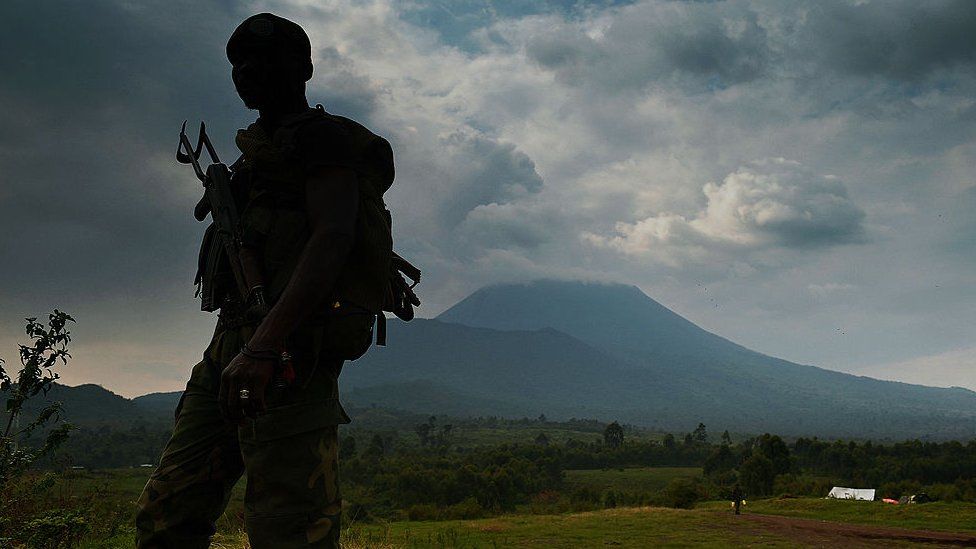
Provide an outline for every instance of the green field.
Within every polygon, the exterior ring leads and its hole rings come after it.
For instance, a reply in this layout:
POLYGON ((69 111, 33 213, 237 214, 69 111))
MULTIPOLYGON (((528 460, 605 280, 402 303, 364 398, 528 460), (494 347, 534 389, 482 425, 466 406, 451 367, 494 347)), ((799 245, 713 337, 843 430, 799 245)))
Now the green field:
MULTIPOLYGON (((850 524, 976 534, 976 504, 960 502, 897 506, 876 502, 859 502, 804 498, 749 500, 742 518, 731 515, 727 502, 704 502, 689 510, 654 507, 625 507, 597 511, 548 514, 512 514, 476 520, 429 521, 353 522, 344 525, 345 548, 375 547, 388 548, 440 547, 449 548, 514 547, 726 547, 732 545, 772 547, 822 546, 826 543, 839 543, 845 546, 910 546, 920 540, 871 532, 861 537, 842 537, 849 534, 823 534, 754 520, 758 516, 787 517, 786 523, 797 519, 813 519, 816 524, 850 524)), ((61 497, 77 497, 70 494, 96 494, 105 510, 114 514, 117 525, 110 534, 87 538, 81 548, 131 547, 133 535, 131 520, 132 507, 150 471, 138 468, 106 471, 77 471, 56 483, 54 490, 61 497)), ((566 482, 569 489, 584 487, 599 490, 614 490, 623 493, 658 492, 674 478, 699 476, 698 468, 637 468, 625 469, 566 471, 566 482)), ((238 486, 227 513, 218 524, 219 532, 213 547, 247 548, 246 538, 242 531, 242 485, 238 486)), ((929 540, 926 547, 941 546, 929 540)))

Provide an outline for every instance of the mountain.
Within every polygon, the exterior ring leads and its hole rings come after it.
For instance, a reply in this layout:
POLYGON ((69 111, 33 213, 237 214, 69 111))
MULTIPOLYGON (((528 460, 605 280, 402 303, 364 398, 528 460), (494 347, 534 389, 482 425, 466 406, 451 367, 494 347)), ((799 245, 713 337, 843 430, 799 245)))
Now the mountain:
POLYGON ((163 407, 144 407, 137 402, 144 397, 132 400, 116 394, 98 385, 88 384, 73 386, 54 384, 48 393, 29 399, 25 407, 26 417, 33 418, 42 407, 56 401, 62 402, 63 408, 62 419, 75 425, 94 427, 105 425, 110 426, 125 426, 137 422, 157 423, 161 421, 171 421, 176 402, 167 410, 163 407))
POLYGON ((171 392, 160 392, 152 393, 133 398, 132 401, 137 408, 148 414, 156 416, 173 416, 177 405, 182 395, 183 391, 175 391, 171 392))
POLYGON ((415 320, 409 324, 390 322, 389 348, 376 348, 343 371, 343 386, 362 391, 371 387, 371 398, 380 399, 385 394, 407 404, 408 383, 422 381, 437 385, 442 394, 457 392, 458 405, 480 415, 484 406, 470 397, 492 400, 499 416, 530 407, 553 417, 599 417, 670 429, 689 429, 701 420, 713 429, 775 432, 785 434, 855 437, 970 437, 976 433, 976 393, 960 388, 944 389, 871 379, 794 363, 755 352, 696 326, 631 286, 550 281, 493 286, 479 290, 433 320, 415 320))
POLYGON ((615 408, 607 404, 618 397, 619 389, 611 384, 593 382, 605 377, 620 378, 627 376, 629 366, 606 353, 570 336, 549 328, 531 331, 504 331, 471 327, 434 320, 416 319, 408 323, 390 322, 388 329, 389 347, 374 347, 363 359, 346 365, 341 376, 343 390, 355 389, 361 394, 370 387, 375 401, 383 396, 396 407, 412 411, 440 413, 436 408, 419 408, 412 393, 419 385, 409 386, 415 382, 425 382, 425 392, 435 387, 441 394, 450 393, 467 413, 476 415, 535 416, 540 414, 585 417, 610 414, 615 408), (378 386, 388 386, 387 392, 378 391, 378 386))
MULTIPOLYGON (((960 388, 943 389, 871 379, 794 363, 755 352, 698 327, 631 286, 548 281, 490 287, 477 291, 435 319, 416 319, 408 323, 389 321, 388 347, 373 347, 363 359, 344 365, 341 381, 344 401, 355 419, 389 415, 392 408, 410 413, 515 417, 586 418, 621 421, 671 431, 687 431, 703 421, 711 431, 758 432, 826 437, 964 439, 976 436, 976 393, 960 388)), ((95 385, 59 386, 52 389, 49 400, 64 400, 67 420, 83 425, 126 424, 141 421, 170 425, 180 392, 156 393, 129 400, 95 385)))

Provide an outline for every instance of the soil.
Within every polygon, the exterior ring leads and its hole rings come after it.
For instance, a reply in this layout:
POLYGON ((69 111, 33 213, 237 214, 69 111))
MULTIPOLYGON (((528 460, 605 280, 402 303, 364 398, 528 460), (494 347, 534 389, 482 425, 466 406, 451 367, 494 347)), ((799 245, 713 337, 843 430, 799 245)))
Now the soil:
POLYGON ((757 530, 792 539, 807 545, 846 547, 857 546, 882 546, 893 543, 902 544, 918 543, 936 547, 976 547, 976 535, 958 533, 866 525, 768 515, 744 514, 734 518, 750 522, 757 530))

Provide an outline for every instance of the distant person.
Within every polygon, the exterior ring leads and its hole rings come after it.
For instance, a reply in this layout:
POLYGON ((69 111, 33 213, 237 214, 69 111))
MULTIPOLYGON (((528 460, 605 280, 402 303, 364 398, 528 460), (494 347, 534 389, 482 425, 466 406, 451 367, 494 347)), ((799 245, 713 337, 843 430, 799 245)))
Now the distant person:
POLYGON ((731 497, 732 499, 732 506, 734 510, 734 515, 740 515, 741 507, 743 500, 743 494, 741 489, 738 483, 733 486, 731 497))
MULTIPOLYGON (((236 481, 246 472, 245 517, 247 534, 252 548, 338 547, 340 524, 337 426, 350 421, 339 402, 338 379, 344 360, 356 359, 371 346, 375 321, 380 344, 383 311, 404 294, 393 253, 389 217, 382 198, 395 177, 391 144, 352 120, 327 113, 321 106, 309 108, 304 85, 312 77, 311 44, 300 25, 266 12, 247 18, 233 31, 226 48, 235 87, 246 107, 260 112, 256 122, 237 133, 236 144, 243 154, 232 166, 230 183, 240 220, 239 257, 230 257, 212 224, 203 241, 198 278, 207 310, 220 310, 214 337, 191 375, 177 409, 174 431, 138 502, 136 545, 140 548, 207 548, 236 481), (246 256, 265 282, 243 296, 231 265, 244 265, 246 256)), ((210 190, 196 211, 198 219, 206 218, 210 190)))

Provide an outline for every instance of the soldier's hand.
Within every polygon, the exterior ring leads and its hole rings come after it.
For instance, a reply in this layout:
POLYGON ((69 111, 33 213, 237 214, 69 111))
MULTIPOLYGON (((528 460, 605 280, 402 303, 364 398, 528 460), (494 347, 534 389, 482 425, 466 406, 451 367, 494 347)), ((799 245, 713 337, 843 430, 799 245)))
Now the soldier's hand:
POLYGON ((265 391, 274 373, 275 360, 256 359, 238 354, 222 372, 219 395, 219 403, 222 415, 230 422, 241 423, 245 417, 254 418, 260 413, 265 411, 265 391), (249 397, 243 400, 240 393, 242 389, 246 389, 249 397))

